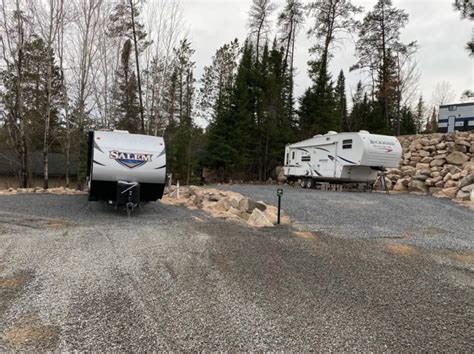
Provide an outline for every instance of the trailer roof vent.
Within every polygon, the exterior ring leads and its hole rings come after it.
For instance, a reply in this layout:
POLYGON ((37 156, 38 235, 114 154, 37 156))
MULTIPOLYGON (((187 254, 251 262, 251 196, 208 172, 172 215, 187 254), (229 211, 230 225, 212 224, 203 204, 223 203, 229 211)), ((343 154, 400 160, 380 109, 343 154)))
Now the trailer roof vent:
POLYGON ((338 133, 335 131, 328 131, 327 134, 324 135, 335 135, 338 133))
POLYGON ((314 135, 313 138, 316 138, 322 136, 321 134, 316 134, 318 135, 314 135))
POLYGON ((125 130, 113 130, 113 132, 118 133, 124 133, 129 134, 129 131, 125 130))
POLYGON ((360 130, 359 133, 368 134, 370 134, 369 131, 365 130, 360 130))

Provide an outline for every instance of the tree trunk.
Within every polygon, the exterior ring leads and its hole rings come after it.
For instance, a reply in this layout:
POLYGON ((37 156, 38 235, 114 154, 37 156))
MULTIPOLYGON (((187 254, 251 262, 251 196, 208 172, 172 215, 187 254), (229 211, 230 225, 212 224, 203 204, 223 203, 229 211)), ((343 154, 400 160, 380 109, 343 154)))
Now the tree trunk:
POLYGON ((141 79, 139 61, 138 43, 137 43, 135 23, 135 16, 134 11, 133 0, 130 0, 132 27, 134 43, 137 74, 137 79, 139 98, 139 106, 141 122, 141 128, 142 134, 145 134, 145 127, 144 116, 142 96, 141 79))
POLYGON ((22 21, 19 0, 16 0, 16 10, 18 15, 17 22, 18 48, 18 56, 16 65, 17 73, 17 85, 16 100, 15 104, 16 108, 16 118, 19 123, 20 147, 20 157, 21 161, 20 178, 20 188, 27 188, 29 171, 28 164, 28 154, 27 141, 25 132, 24 121, 22 114, 23 101, 22 100, 22 76, 23 54, 23 32, 22 21))

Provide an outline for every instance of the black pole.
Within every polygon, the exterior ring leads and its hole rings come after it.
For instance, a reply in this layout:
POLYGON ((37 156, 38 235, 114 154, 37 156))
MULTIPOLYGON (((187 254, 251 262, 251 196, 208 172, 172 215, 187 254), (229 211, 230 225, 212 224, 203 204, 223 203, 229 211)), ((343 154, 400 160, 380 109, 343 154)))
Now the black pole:
POLYGON ((280 216, 281 200, 281 195, 278 195, 278 209, 277 222, 278 226, 280 223, 280 216))

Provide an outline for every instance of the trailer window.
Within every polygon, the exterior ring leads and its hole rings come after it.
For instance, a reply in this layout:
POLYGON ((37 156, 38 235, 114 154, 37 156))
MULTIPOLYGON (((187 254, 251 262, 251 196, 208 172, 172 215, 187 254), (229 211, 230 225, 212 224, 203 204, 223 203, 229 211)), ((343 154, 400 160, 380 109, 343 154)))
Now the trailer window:
POLYGON ((448 107, 448 111, 456 111, 457 110, 457 106, 455 105, 450 106, 448 107))
POLYGON ((293 150, 292 155, 292 159, 295 159, 295 153, 293 150))
POLYGON ((311 157, 309 156, 302 156, 301 161, 303 162, 307 162, 311 161, 311 157))
POLYGON ((289 162, 289 153, 287 153, 286 156, 286 164, 290 163, 289 162))
POLYGON ((343 149, 351 149, 352 147, 352 139, 347 139, 349 140, 343 140, 343 149))

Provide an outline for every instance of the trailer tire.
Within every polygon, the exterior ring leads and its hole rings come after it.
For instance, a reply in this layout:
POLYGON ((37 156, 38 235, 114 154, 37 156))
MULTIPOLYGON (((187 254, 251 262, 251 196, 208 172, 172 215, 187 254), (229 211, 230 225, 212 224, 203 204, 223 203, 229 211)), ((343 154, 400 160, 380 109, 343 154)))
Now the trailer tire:
POLYGON ((304 188, 302 189, 306 188, 306 181, 303 177, 301 180, 300 178, 300 184, 301 188, 304 188))
POLYGON ((308 178, 306 181, 306 188, 310 189, 314 188, 314 182, 312 178, 308 178))

